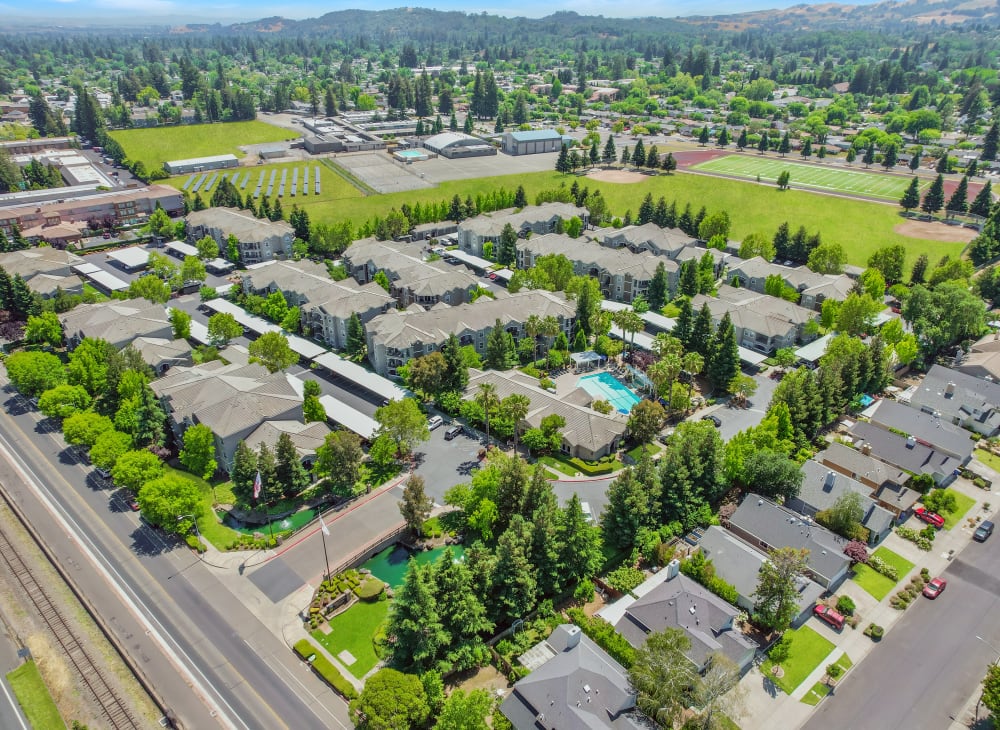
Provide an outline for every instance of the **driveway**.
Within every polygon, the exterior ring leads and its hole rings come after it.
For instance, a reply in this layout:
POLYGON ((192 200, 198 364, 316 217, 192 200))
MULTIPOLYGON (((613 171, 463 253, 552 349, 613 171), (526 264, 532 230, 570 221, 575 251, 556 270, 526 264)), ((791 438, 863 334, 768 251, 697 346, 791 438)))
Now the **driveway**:
POLYGON ((728 441, 739 432, 758 425, 765 415, 778 381, 770 378, 765 374, 759 374, 753 376, 758 386, 757 391, 745 408, 734 407, 730 409, 723 404, 708 410, 700 411, 692 418, 696 420, 709 413, 713 414, 721 420, 722 424, 719 430, 720 435, 724 441, 728 441))

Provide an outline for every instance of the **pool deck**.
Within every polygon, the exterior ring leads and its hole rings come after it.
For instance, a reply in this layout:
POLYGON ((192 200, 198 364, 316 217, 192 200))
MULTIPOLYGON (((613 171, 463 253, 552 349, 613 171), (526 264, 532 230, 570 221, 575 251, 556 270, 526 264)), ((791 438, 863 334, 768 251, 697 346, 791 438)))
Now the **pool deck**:
MULTIPOLYGON (((556 396, 562 396, 578 387, 577 383, 581 377, 606 372, 615 375, 615 367, 608 367, 596 368, 587 371, 575 372, 571 371, 552 379, 556 387, 556 396)), ((625 385, 629 385, 626 380, 619 378, 625 385)), ((636 392, 637 396, 641 397, 640 393, 636 392)))

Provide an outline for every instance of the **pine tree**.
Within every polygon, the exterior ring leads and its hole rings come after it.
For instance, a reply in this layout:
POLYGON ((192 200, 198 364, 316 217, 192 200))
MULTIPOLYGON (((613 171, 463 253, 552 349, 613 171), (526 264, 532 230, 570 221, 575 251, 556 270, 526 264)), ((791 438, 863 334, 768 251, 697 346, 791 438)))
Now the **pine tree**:
POLYGON ((261 479, 261 491, 256 503, 269 502, 278 497, 279 487, 277 479, 277 463, 273 450, 268 447, 266 443, 261 442, 257 455, 257 472, 261 479))
POLYGON ((920 204, 919 185, 919 178, 913 177, 902 197, 899 204, 907 211, 918 208, 920 204))
POLYGON ((617 158, 617 153, 613 137, 613 135, 609 135, 606 142, 602 155, 602 162, 606 165, 613 164, 617 158))
POLYGON ((699 134, 699 145, 703 146, 707 145, 710 140, 710 132, 707 125, 704 125, 699 134))
POLYGON ((520 209, 526 207, 528 203, 525 191, 523 185, 518 185, 514 198, 513 207, 520 209))
POLYGON ((921 254, 914 263, 911 273, 911 284, 922 284, 925 280, 926 272, 929 264, 929 260, 927 254, 921 254))
POLYGON ((789 226, 787 222, 783 222, 779 227, 773 239, 773 243, 775 251, 776 257, 781 260, 789 259, 790 252, 790 237, 789 226))
POLYGON ((786 131, 782 137, 778 148, 778 152, 783 156, 790 151, 790 134, 786 131))
POLYGON ((257 455, 242 439, 237 445, 234 454, 230 474, 232 481, 232 490, 239 504, 247 505, 251 504, 253 488, 257 467, 257 455))
POLYGON ((633 166, 640 168, 645 166, 646 160, 646 154, 643 140, 640 138, 637 142, 631 156, 633 166))
POLYGON ((596 166, 600 159, 596 144, 591 144, 589 148, 588 159, 591 166, 596 166))
POLYGON ((723 317, 715 334, 711 350, 711 355, 707 359, 708 363, 707 374, 714 388, 721 389, 726 389, 735 376, 739 374, 740 366, 738 347, 732 322, 727 311, 723 317))
POLYGON ((518 239, 517 233, 508 221, 502 229, 497 254, 497 262, 506 266, 510 266, 514 264, 516 260, 517 254, 516 244, 518 239))
POLYGON ((947 213, 965 213, 968 209, 967 195, 968 193, 968 177, 963 176, 946 206, 947 213))
POLYGON ((697 352, 703 356, 708 363, 712 347, 714 328, 711 315, 706 303, 699 311, 692 326, 691 333, 688 342, 687 350, 697 352))
POLYGON ((949 170, 949 157, 946 150, 939 158, 937 163, 935 167, 935 171, 940 174, 947 173, 949 170))
POLYGON ((497 560, 493 575, 494 593, 494 615, 497 622, 504 623, 523 617, 534 608, 538 591, 536 572, 529 558, 532 544, 532 532, 530 526, 521 515, 515 515, 512 519, 509 527, 499 538, 496 551, 497 560))
POLYGON ((296 448, 289 434, 284 432, 279 435, 275 449, 277 477, 283 493, 287 498, 297 495, 309 486, 310 480, 309 475, 303 466, 296 448))
POLYGON ((453 132, 457 132, 458 130, 457 117, 453 111, 450 118, 449 126, 449 130, 453 132))
POLYGON ((694 324, 694 314, 690 299, 685 297, 680 300, 678 315, 674 329, 672 333, 681 343, 685 349, 691 349, 689 346, 692 336, 694 324))
MULTIPOLYGON (((651 194, 647 192, 640 206, 638 214, 638 224, 643 225, 652 222, 655 210, 651 194)), ((637 147, 637 152, 639 151, 637 147)))
POLYGON ((681 263, 680 267, 678 289, 679 293, 687 297, 691 297, 699 293, 698 289, 697 266, 695 259, 689 259, 681 263))
POLYGON ((487 617, 485 607, 475 591, 470 570, 462 560, 456 560, 452 549, 447 547, 434 566, 434 583, 438 615, 443 629, 449 638, 447 656, 453 670, 461 670, 479 665, 487 651, 481 637, 493 631, 494 625, 487 617))
POLYGON ((432 669, 440 656, 448 648, 449 636, 440 619, 432 570, 432 566, 410 561, 403 586, 394 597, 385 634, 392 640, 390 644, 391 653, 390 664, 401 669, 411 669, 418 673, 432 669))
POLYGON ((565 174, 570 172, 569 159, 569 153, 567 145, 564 143, 561 147, 555 166, 555 170, 560 173, 565 174))
POLYGON ((986 161, 992 161, 996 159, 998 150, 998 144, 1000 144, 1000 127, 998 127, 999 122, 995 119, 984 138, 982 151, 980 159, 986 161))
POLYGON ((991 181, 987 181, 974 200, 969 209, 969 213, 985 218, 989 216, 992 205, 992 188, 991 181))
POLYGON ((943 175, 939 173, 934 181, 925 194, 921 207, 923 211, 929 214, 933 214, 941 210, 944 204, 943 175))
POLYGON ((737 147, 741 152, 749 145, 748 136, 746 126, 741 131, 737 141, 737 147))
POLYGON ((655 272, 648 287, 646 296, 651 310, 658 313, 666 303, 667 295, 668 281, 664 263, 662 261, 657 264, 655 272))
POLYGON ((762 133, 759 140, 757 147, 759 154, 763 155, 768 149, 769 145, 768 137, 766 133, 762 133))
POLYGON ((623 147, 621 155, 621 162, 622 166, 627 166, 631 159, 631 154, 629 149, 627 145, 623 147))
POLYGON ((671 152, 668 152, 662 163, 662 169, 669 174, 677 169, 677 163, 674 157, 671 152))
POLYGON ((644 486, 637 481, 633 468, 627 468, 621 472, 608 488, 607 495, 608 504, 602 516, 601 524, 607 541, 611 546, 620 550, 631 550, 638 530, 647 524, 650 512, 649 495, 644 486))
POLYGON ((364 327, 357 312, 353 312, 348 320, 346 330, 346 338, 345 349, 350 356, 355 357, 363 354, 366 344, 366 339, 364 327))
POLYGON ((574 493, 562 513, 557 533, 562 546, 560 553, 561 573, 563 579, 562 588, 567 587, 596 573, 603 562, 601 547, 601 535, 598 527, 589 525, 586 521, 578 495, 574 493))
POLYGON ((915 173, 919 169, 921 161, 921 155, 919 151, 915 151, 912 156, 908 164, 908 168, 910 169, 911 173, 915 173))
POLYGON ((888 171, 895 167, 898 162, 898 151, 895 144, 889 143, 883 149, 883 157, 882 166, 888 171))

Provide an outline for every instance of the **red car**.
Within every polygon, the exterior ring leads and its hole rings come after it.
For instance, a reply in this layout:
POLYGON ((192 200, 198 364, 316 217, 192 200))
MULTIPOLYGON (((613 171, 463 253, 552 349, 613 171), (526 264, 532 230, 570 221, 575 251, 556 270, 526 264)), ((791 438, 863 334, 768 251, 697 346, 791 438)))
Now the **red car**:
POLYGON ((930 512, 923 507, 918 507, 914 512, 915 516, 920 520, 937 528, 940 529, 944 526, 945 522, 944 518, 940 515, 934 512, 930 512))
POLYGON ((934 599, 940 595, 945 590, 947 583, 944 579, 938 578, 934 578, 924 587, 922 592, 924 596, 930 599, 934 599))
POLYGON ((823 604, 817 604, 814 608, 814 615, 821 620, 827 623, 832 627, 838 630, 843 628, 846 620, 843 614, 823 604))

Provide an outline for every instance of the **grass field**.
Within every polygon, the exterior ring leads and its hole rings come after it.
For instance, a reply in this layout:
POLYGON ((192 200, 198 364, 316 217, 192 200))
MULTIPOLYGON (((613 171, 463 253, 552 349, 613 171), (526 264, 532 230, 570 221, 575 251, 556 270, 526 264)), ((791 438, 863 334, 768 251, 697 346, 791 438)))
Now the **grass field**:
POLYGON ((312 632, 312 636, 320 643, 335 657, 345 649, 357 660, 347 668, 356 677, 360 679, 375 666, 378 660, 373 643, 373 638, 378 628, 388 615, 389 601, 364 602, 359 601, 349 609, 329 620, 330 633, 319 629, 312 632))
POLYGON ((785 673, 780 679, 771 674, 771 668, 775 665, 769 660, 765 661, 761 668, 762 673, 773 680, 786 694, 791 694, 805 679, 830 653, 834 648, 833 644, 814 630, 805 625, 797 629, 786 633, 791 639, 791 645, 789 659, 780 665, 785 673))
POLYGON ((309 209, 311 220, 321 222, 352 221, 357 225, 404 205, 450 200, 455 194, 474 197, 502 188, 512 191, 523 184, 529 201, 533 201, 539 191, 570 185, 575 181, 591 190, 600 190, 613 214, 622 218, 629 209, 634 217, 647 191, 656 200, 663 195, 668 202, 675 201, 681 209, 689 202, 695 212, 704 204, 709 212, 728 210, 732 219, 731 239, 741 240, 751 233, 759 232, 771 238, 782 222, 788 222, 793 231, 802 224, 810 231, 821 231, 823 241, 840 243, 847 253, 849 263, 865 266, 870 253, 883 246, 900 243, 906 247, 908 265, 923 253, 935 261, 945 254, 959 255, 964 244, 917 239, 895 233, 892 228, 903 221, 897 207, 879 203, 848 199, 832 200, 828 197, 800 190, 779 191, 772 185, 756 185, 737 180, 686 174, 650 176, 638 183, 622 184, 564 175, 553 171, 445 182, 434 188, 363 197, 350 201, 350 205, 319 205, 309 209))
MULTIPOLYGON (((753 180, 759 176, 761 181, 774 182, 782 171, 788 171, 791 176, 791 185, 841 193, 860 195, 895 201, 901 198, 910 181, 907 177, 880 173, 874 170, 848 169, 817 164, 802 164, 783 159, 768 158, 751 155, 726 155, 695 165, 693 169, 735 176, 753 180)), ((929 185, 929 181, 923 180, 922 187, 929 185)))
POLYGON ((949 530, 961 522, 970 509, 974 506, 975 500, 958 491, 953 490, 950 492, 954 495, 956 502, 956 509, 953 513, 945 511, 942 515, 945 520, 944 528, 949 530))
MULTIPOLYGON (((164 465, 164 473, 187 481, 195 485, 201 492, 204 504, 204 509, 198 520, 198 529, 202 538, 221 550, 225 550, 227 546, 239 537, 239 533, 220 523, 212 510, 213 500, 213 491, 210 483, 190 473, 164 465)), ((233 499, 230 485, 226 483, 216 490, 221 504, 233 499)))
POLYGON ((293 132, 262 122, 247 121, 230 123, 187 125, 110 131, 111 136, 120 143, 129 159, 142 161, 148 170, 160 169, 165 161, 231 153, 239 157, 245 156, 237 146, 295 139, 298 135, 293 132))
MULTIPOLYGON (((311 221, 323 221, 329 219, 329 211, 333 208, 340 208, 337 203, 345 200, 358 201, 363 196, 359 190, 325 166, 315 161, 268 164, 238 168, 234 170, 220 170, 212 188, 207 190, 204 183, 197 192, 207 204, 211 197, 211 193, 220 183, 223 175, 236 176, 237 186, 242 196, 253 193, 262 173, 265 175, 260 195, 266 195, 271 173, 276 173, 270 198, 272 202, 277 198, 282 173, 287 170, 284 195, 280 198, 286 219, 293 204, 308 212, 311 221), (292 176, 295 169, 299 169, 298 190, 295 196, 291 195, 292 176), (317 167, 320 171, 320 195, 314 193, 314 172, 317 167), (308 168, 310 176, 309 192, 304 194, 304 171, 308 168), (249 175, 245 187, 242 181, 249 175)), ((194 188, 203 174, 170 177, 165 183, 180 190, 193 178, 189 190, 194 188)), ((208 183, 216 172, 211 172, 203 182, 208 183)), ((260 202, 260 197, 255 197, 255 205, 260 202)))
POLYGON ((56 729, 66 727, 54 702, 40 674, 36 664, 32 661, 28 661, 8 674, 7 679, 30 725, 34 728, 56 729))

